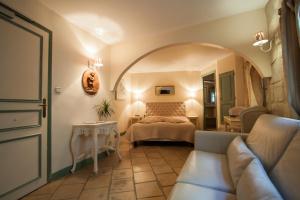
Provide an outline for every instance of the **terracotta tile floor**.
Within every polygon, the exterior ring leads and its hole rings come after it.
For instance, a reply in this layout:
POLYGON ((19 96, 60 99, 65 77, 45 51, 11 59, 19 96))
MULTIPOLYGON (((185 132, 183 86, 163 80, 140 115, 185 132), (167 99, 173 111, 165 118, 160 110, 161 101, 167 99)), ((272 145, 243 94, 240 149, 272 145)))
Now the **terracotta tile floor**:
POLYGON ((120 145, 120 152, 123 159, 119 162, 114 152, 104 159, 99 160, 99 173, 95 176, 92 171, 92 165, 87 166, 73 174, 52 182, 35 191, 23 198, 23 200, 111 200, 166 200, 185 161, 192 148, 185 146, 153 146, 141 145, 134 148, 128 143, 123 141, 120 145))

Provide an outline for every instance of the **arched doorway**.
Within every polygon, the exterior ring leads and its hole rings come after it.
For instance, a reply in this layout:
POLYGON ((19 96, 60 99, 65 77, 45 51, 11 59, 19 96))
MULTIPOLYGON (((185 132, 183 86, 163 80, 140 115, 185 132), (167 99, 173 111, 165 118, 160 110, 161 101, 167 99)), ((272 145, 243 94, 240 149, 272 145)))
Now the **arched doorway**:
POLYGON ((136 64, 148 56, 155 53, 160 51, 166 49, 178 46, 191 45, 196 44, 213 47, 226 49, 236 53, 238 55, 239 55, 244 58, 254 67, 261 77, 263 77, 263 73, 261 71, 259 67, 254 61, 244 54, 241 53, 236 51, 216 44, 204 43, 186 42, 184 43, 179 43, 166 45, 158 48, 156 48, 142 55, 137 58, 124 69, 119 76, 113 87, 113 91, 117 92, 116 91, 116 90, 122 78, 126 73, 129 70, 136 64))
MULTIPOLYGON (((251 105, 248 94, 246 98, 238 94, 246 94, 249 90, 245 88, 243 82, 247 84, 244 78, 238 78, 245 76, 246 70, 242 67, 250 67, 249 76, 251 71, 255 70, 261 77, 262 75, 260 69, 256 64, 247 59, 247 57, 230 49, 218 45, 203 43, 182 43, 180 44, 176 44, 164 46, 153 50, 139 57, 124 70, 119 77, 114 88, 116 100, 118 97, 118 89, 121 84, 123 78, 129 73, 141 73, 166 72, 169 66, 170 71, 187 71, 187 73, 181 73, 181 76, 188 76, 195 80, 198 85, 194 85, 182 83, 181 85, 177 86, 177 92, 183 84, 182 90, 189 91, 184 98, 184 92, 181 92, 182 96, 177 101, 185 101, 193 107, 197 107, 197 109, 190 109, 194 111, 189 114, 202 116, 202 118, 198 121, 203 121, 202 119, 204 114, 203 101, 203 86, 200 86, 200 78, 211 73, 216 73, 216 85, 219 85, 219 74, 220 74, 230 71, 234 71, 237 75, 235 80, 237 85, 235 94, 238 96, 235 100, 237 106, 251 105), (187 68, 174 66, 179 61, 188 66, 187 68), (167 64, 166 60, 172 60, 173 65, 171 64, 167 64), (208 63, 209 60, 213 60, 213 64, 208 63), (193 100, 189 97, 196 95, 193 100), (194 72, 201 72, 198 74, 194 72), (155 62, 149 62, 155 60, 155 62), (191 93, 197 93, 192 95, 191 93)), ((147 101, 160 101, 159 99, 166 101, 175 101, 175 98, 162 98, 154 96, 154 85, 145 87, 142 92, 146 91, 147 101), (152 96, 149 96, 150 92, 152 96)), ((135 76, 137 82, 141 82, 144 84, 147 82, 144 74, 142 79, 135 76)), ((216 103, 220 102, 219 96, 220 90, 216 88, 216 103)), ((216 117, 220 122, 221 115, 219 109, 217 109, 216 117)), ((140 93, 141 89, 137 90, 135 87, 131 87, 131 92, 140 93)), ((141 111, 141 105, 139 104, 138 115, 143 115, 141 111)), ((167 81, 166 83, 157 82, 156 85, 168 85, 167 81)), ((129 103, 133 104, 132 102, 140 98, 133 97, 129 103)), ((200 122, 200 127, 204 127, 203 126, 200 122)), ((174 82, 168 82, 174 85, 174 82)), ((133 115, 137 113, 132 113, 129 115, 133 115)), ((125 107, 129 110, 128 106, 125 107)))

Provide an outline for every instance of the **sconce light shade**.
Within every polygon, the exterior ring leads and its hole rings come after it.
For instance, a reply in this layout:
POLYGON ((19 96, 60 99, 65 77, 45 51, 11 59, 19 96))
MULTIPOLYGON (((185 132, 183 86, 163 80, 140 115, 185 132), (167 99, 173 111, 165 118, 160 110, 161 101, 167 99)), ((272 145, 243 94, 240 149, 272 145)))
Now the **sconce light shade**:
POLYGON ((190 90, 188 93, 189 98, 193 98, 191 99, 196 98, 197 94, 196 96, 196 91, 194 90, 190 90))
POLYGON ((138 101, 140 101, 142 96, 142 94, 140 93, 135 93, 135 99, 138 101))
POLYGON ((262 31, 257 33, 256 32, 255 39, 256 40, 253 44, 253 46, 257 47, 261 47, 265 44, 269 42, 269 40, 264 37, 264 33, 262 31))
POLYGON ((98 58, 95 60, 94 67, 103 67, 102 59, 101 58, 98 58))
POLYGON ((100 58, 98 58, 93 61, 95 62, 91 64, 89 59, 88 61, 88 68, 93 69, 103 67, 102 59, 100 58))

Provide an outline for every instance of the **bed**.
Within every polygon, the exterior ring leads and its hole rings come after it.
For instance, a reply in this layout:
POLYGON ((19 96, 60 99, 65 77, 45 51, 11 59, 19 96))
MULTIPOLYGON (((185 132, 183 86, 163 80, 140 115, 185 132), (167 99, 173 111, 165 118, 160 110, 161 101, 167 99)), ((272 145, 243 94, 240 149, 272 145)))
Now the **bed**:
POLYGON ((194 143, 194 136, 195 128, 194 124, 190 122, 186 115, 185 110, 185 106, 183 102, 157 102, 153 103, 146 103, 146 117, 136 123, 131 125, 128 129, 126 135, 130 142, 145 141, 145 140, 158 141, 183 141, 191 143, 194 143))

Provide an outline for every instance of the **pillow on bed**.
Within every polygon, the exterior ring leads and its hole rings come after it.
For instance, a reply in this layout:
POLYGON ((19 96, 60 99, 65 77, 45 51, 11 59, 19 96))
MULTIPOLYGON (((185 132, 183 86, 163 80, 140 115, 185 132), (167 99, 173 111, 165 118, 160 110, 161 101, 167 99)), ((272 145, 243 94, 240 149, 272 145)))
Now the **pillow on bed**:
POLYGON ((170 117, 165 117, 165 122, 174 123, 183 123, 188 121, 188 119, 186 117, 182 116, 172 116, 170 117))
POLYGON ((139 123, 149 123, 162 122, 163 120, 162 116, 150 116, 146 117, 139 121, 139 123))
POLYGON ((186 117, 182 116, 148 116, 138 122, 140 123, 155 123, 160 122, 177 123, 183 123, 188 121, 188 119, 186 117))

